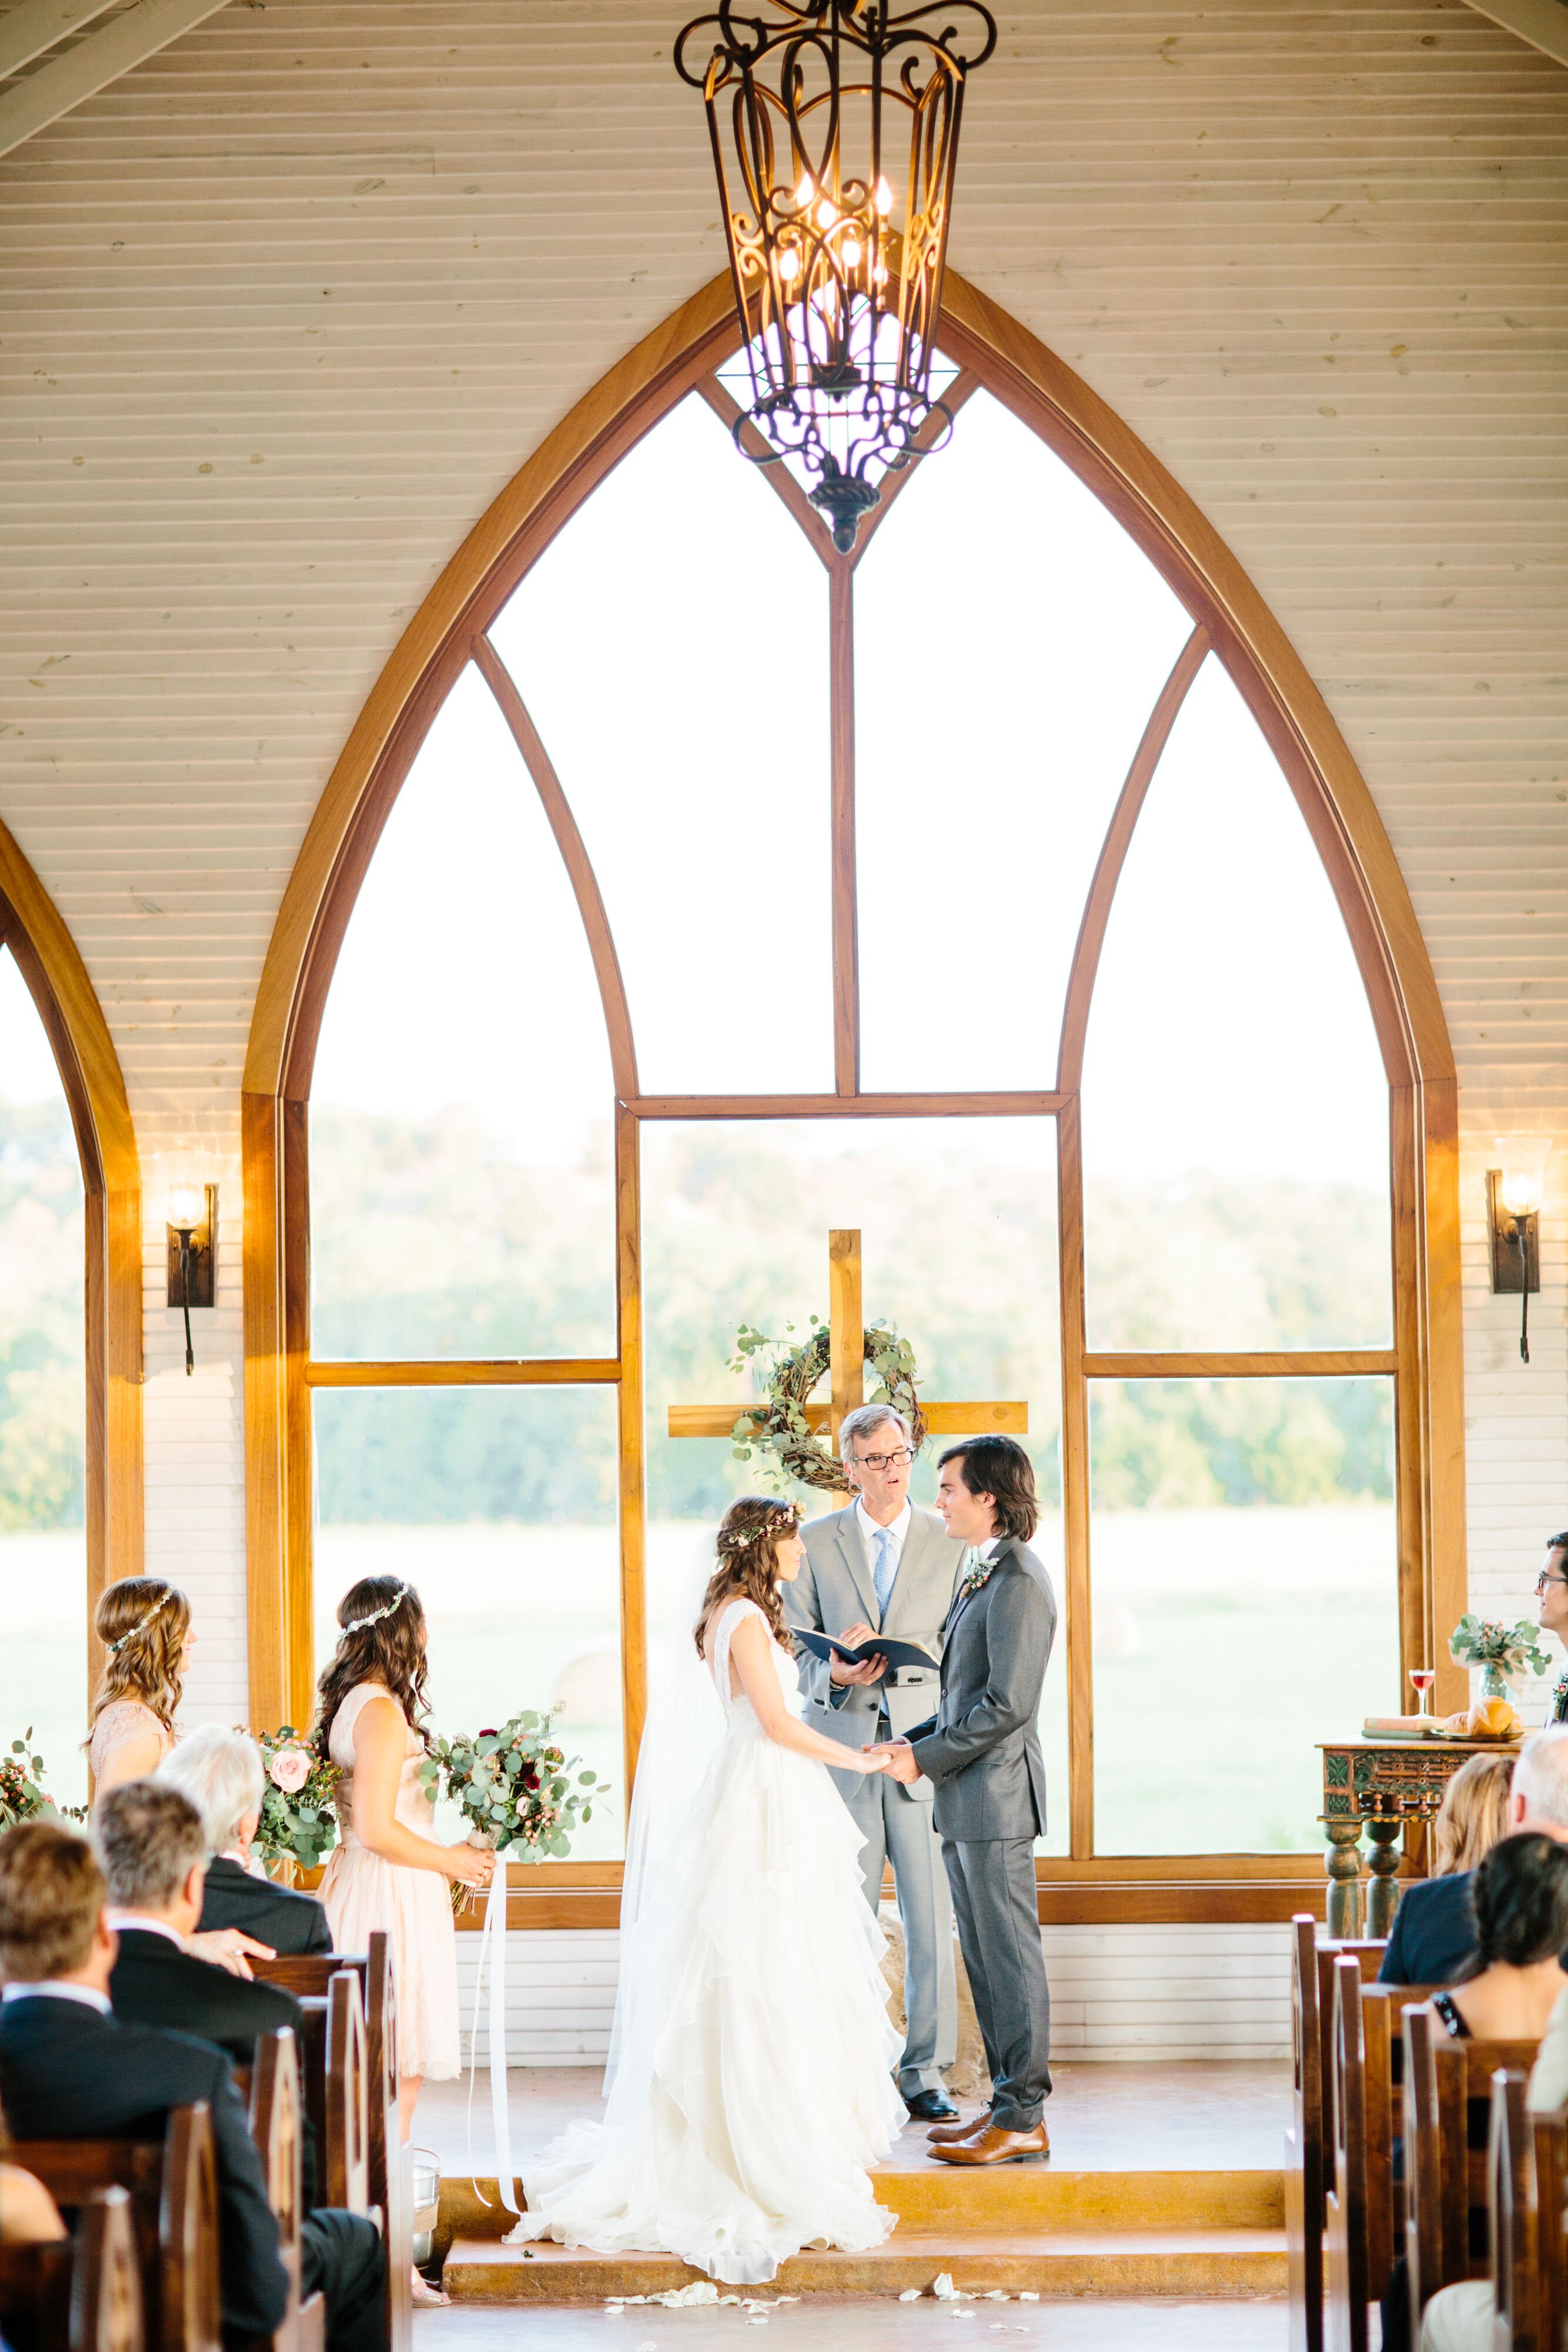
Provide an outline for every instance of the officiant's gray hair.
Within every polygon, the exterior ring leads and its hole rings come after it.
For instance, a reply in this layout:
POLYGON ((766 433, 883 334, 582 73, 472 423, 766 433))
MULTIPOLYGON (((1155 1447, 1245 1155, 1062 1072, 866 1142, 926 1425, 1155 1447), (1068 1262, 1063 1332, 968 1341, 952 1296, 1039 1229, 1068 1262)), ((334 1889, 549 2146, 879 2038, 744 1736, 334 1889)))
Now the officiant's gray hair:
POLYGON ((912 1433, 908 1423, 901 1413, 888 1402, 871 1402, 856 1408, 843 1417, 840 1432, 841 1448, 845 1442, 871 1436, 881 1427, 892 1423, 901 1432, 905 1443, 912 1445, 912 1433))

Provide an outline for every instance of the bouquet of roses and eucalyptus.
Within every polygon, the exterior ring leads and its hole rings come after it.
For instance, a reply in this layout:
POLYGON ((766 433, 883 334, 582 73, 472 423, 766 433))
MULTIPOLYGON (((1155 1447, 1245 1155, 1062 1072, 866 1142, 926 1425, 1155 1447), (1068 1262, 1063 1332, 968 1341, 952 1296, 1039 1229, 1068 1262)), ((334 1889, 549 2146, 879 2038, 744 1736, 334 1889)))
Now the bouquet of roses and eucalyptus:
POLYGON ((314 1869, 337 1842, 338 1823, 334 1802, 340 1774, 338 1767, 320 1758, 291 1727, 286 1725, 275 1732, 249 1732, 261 1750, 266 1774, 261 1816, 252 1847, 265 1863, 289 1859, 304 1869, 314 1869))
POLYGON ((551 1738, 552 1714, 522 1711, 498 1728, 434 1739, 433 1751, 420 1768, 421 1780, 434 1800, 444 1785, 446 1796, 458 1804, 470 1827, 469 1842, 534 1863, 568 1857, 571 1832, 591 1820, 592 1805, 609 1788, 551 1738))
POLYGON ((1538 1675, 1546 1672, 1549 1659, 1539 1644, 1539 1627, 1530 1620, 1521 1620, 1510 1627, 1470 1612, 1461 1618, 1449 1640, 1450 1654, 1458 1664, 1494 1669, 1504 1677, 1514 1677, 1528 1664, 1538 1675))
POLYGON ((21 1739, 13 1740, 9 1753, 0 1757, 0 1828, 6 1828, 41 1813, 76 1820, 85 1819, 85 1808, 58 1808, 41 1784, 46 1769, 42 1756, 31 1751, 32 1729, 30 1726, 21 1739))

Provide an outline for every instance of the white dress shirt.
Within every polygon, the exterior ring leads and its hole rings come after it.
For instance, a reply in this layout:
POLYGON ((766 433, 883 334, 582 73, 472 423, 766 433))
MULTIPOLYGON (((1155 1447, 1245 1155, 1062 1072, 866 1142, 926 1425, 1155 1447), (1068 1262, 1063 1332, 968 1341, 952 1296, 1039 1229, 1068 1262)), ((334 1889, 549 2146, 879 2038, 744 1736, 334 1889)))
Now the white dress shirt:
POLYGON ((109 1998, 95 1988, 82 1984, 59 1980, 42 1980, 34 1982, 13 1982, 5 1985, 0 1997, 7 2004, 28 1998, 47 1997, 72 2000, 96 2010, 105 2016, 112 2016, 112 2006, 109 1998))
POLYGON ((108 1913, 109 1925, 118 1933, 128 1929, 162 1936, 182 1952, 186 1949, 184 1939, 166 1922, 151 1916, 139 1914, 131 1910, 110 1907, 108 1913))
POLYGON ((867 1566, 873 1574, 881 1549, 879 1538, 885 1534, 890 1539, 893 1581, 889 1588, 889 1599, 895 1584, 904 1545, 912 1521, 912 1507, 907 1499, 895 1518, 884 1528, 867 1512, 863 1498, 856 1498, 855 1514, 862 1542, 867 1566))

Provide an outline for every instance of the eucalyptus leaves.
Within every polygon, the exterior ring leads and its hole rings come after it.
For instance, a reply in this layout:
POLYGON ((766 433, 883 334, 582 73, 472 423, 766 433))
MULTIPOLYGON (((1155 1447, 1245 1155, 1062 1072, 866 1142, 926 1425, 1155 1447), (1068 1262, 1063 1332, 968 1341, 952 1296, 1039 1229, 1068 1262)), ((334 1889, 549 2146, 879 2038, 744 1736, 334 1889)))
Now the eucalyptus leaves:
MULTIPOLYGON (((812 1336, 800 1346, 788 1346, 748 1326, 740 1327, 730 1369, 739 1372, 767 1350, 779 1350, 766 1376, 762 1403, 740 1413, 731 1433, 735 1457, 745 1462, 760 1454, 777 1486, 791 1478, 811 1487, 837 1491, 844 1486, 843 1470, 835 1454, 809 1429, 806 1402, 831 1365, 831 1327, 811 1316, 812 1336)), ((889 1403, 910 1425, 914 1449, 918 1452, 926 1432, 917 1401, 914 1350, 890 1323, 865 1328, 862 1336, 863 1361, 874 1373, 878 1384, 868 1401, 889 1403)))
POLYGON ((1527 1663, 1537 1675, 1546 1673, 1550 1659, 1538 1643, 1539 1627, 1527 1618, 1507 1628, 1499 1621, 1486 1620, 1470 1612, 1461 1618, 1449 1639, 1450 1654, 1457 1663, 1492 1671, 1497 1676, 1506 1678, 1521 1674, 1527 1663))
POLYGON ((444 1790, 486 1845, 534 1863, 569 1856, 570 1833, 591 1819, 592 1802, 608 1793, 608 1786, 550 1739, 552 1715, 523 1710, 499 1728, 435 1738, 433 1751, 419 1767, 421 1782, 434 1801, 444 1790))

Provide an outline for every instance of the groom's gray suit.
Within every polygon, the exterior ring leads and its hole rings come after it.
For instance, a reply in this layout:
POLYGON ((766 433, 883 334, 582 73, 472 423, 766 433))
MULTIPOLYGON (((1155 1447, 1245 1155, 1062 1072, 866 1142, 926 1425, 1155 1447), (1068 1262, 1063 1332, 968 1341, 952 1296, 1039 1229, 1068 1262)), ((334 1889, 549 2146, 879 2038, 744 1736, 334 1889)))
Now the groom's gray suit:
MULTIPOLYGON (((905 2097, 945 2087, 940 2071, 956 2056, 956 2000, 948 1888, 932 1822, 931 1782, 903 1786, 883 1776, 835 1772, 833 1777, 865 1842, 862 1855, 863 1886, 873 1913, 880 1900, 885 1858, 892 1862, 905 1943, 906 2040, 897 2080, 905 2097)), ((914 1507, 883 1618, 854 1505, 802 1528, 807 1557, 798 1579, 784 1588, 785 1612, 795 1624, 840 1635, 858 1622, 940 1653, 941 1631, 966 1555, 935 1514, 914 1507)), ((799 1669, 809 1726, 852 1749, 897 1735, 928 1713, 939 1681, 937 1667, 903 1670, 878 1685, 834 1685, 828 1663, 802 1653, 799 1669)))
POLYGON ((1046 1826, 1045 1779, 1036 1717, 1057 1622, 1056 1601, 1042 1564, 1022 1541, 1004 1536, 985 1559, 973 1556, 974 1590, 967 1574, 944 1628, 940 1704, 935 1715, 907 1733, 919 1772, 935 1786, 934 1812, 950 1884, 959 1937, 993 2083, 992 2122, 1009 2131, 1028 2132, 1039 2126, 1049 2092, 1050 2000, 1039 1929, 1033 1843, 1046 1826))

